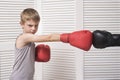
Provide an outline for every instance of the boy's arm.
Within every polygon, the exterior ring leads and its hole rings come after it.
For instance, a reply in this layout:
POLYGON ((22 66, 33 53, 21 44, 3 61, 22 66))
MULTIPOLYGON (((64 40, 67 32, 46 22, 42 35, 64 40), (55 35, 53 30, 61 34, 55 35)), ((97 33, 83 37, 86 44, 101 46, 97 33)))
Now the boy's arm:
POLYGON ((92 44, 92 32, 91 32, 88 30, 80 30, 82 31, 77 31, 70 33, 57 34, 43 35, 38 35, 28 34, 24 34, 23 38, 24 36, 24 42, 52 42, 55 41, 53 42, 57 41, 61 41, 67 43, 71 43, 69 44, 73 46, 84 50, 87 51, 89 50, 92 44))
POLYGON ((24 40, 25 43, 34 42, 53 42, 60 41, 60 34, 56 34, 42 35, 35 35, 27 33, 26 34, 22 34, 24 35, 22 36, 24 40))

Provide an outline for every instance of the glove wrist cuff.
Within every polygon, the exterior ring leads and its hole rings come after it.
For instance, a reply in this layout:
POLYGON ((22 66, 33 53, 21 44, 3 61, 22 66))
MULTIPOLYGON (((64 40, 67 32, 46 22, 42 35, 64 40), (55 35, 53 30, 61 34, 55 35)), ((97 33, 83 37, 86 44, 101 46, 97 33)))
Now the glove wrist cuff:
POLYGON ((69 41, 69 33, 64 33, 60 35, 60 40, 63 42, 68 43, 69 41))

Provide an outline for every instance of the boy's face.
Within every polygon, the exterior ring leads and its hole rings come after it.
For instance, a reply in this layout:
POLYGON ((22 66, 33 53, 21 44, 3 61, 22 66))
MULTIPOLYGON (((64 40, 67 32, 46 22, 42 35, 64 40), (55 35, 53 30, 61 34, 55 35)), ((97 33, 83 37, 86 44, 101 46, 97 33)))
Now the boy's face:
POLYGON ((30 20, 26 21, 23 25, 22 23, 21 25, 23 29, 23 32, 26 33, 30 33, 35 34, 37 32, 38 28, 38 26, 39 22, 36 22, 32 20, 30 20))

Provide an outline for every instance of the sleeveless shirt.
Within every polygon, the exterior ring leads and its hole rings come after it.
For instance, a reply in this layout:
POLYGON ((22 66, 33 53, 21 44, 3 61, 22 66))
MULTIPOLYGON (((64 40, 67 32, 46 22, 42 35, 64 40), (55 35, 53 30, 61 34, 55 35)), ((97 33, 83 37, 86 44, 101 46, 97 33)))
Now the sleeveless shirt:
POLYGON ((34 43, 30 43, 28 44, 22 48, 18 49, 18 47, 17 49, 15 45, 15 62, 13 66, 13 70, 11 76, 10 75, 10 80, 33 80, 34 72, 35 57, 35 44, 34 43))

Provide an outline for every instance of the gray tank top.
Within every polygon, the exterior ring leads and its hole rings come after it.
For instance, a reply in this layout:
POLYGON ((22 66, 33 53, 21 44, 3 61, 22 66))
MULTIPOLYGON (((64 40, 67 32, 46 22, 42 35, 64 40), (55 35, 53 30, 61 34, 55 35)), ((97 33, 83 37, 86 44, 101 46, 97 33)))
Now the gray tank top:
POLYGON ((30 43, 28 44, 22 48, 19 49, 15 47, 15 63, 14 63, 12 75, 11 74, 10 80, 33 80, 34 72, 35 57, 35 44, 34 43, 30 43))

